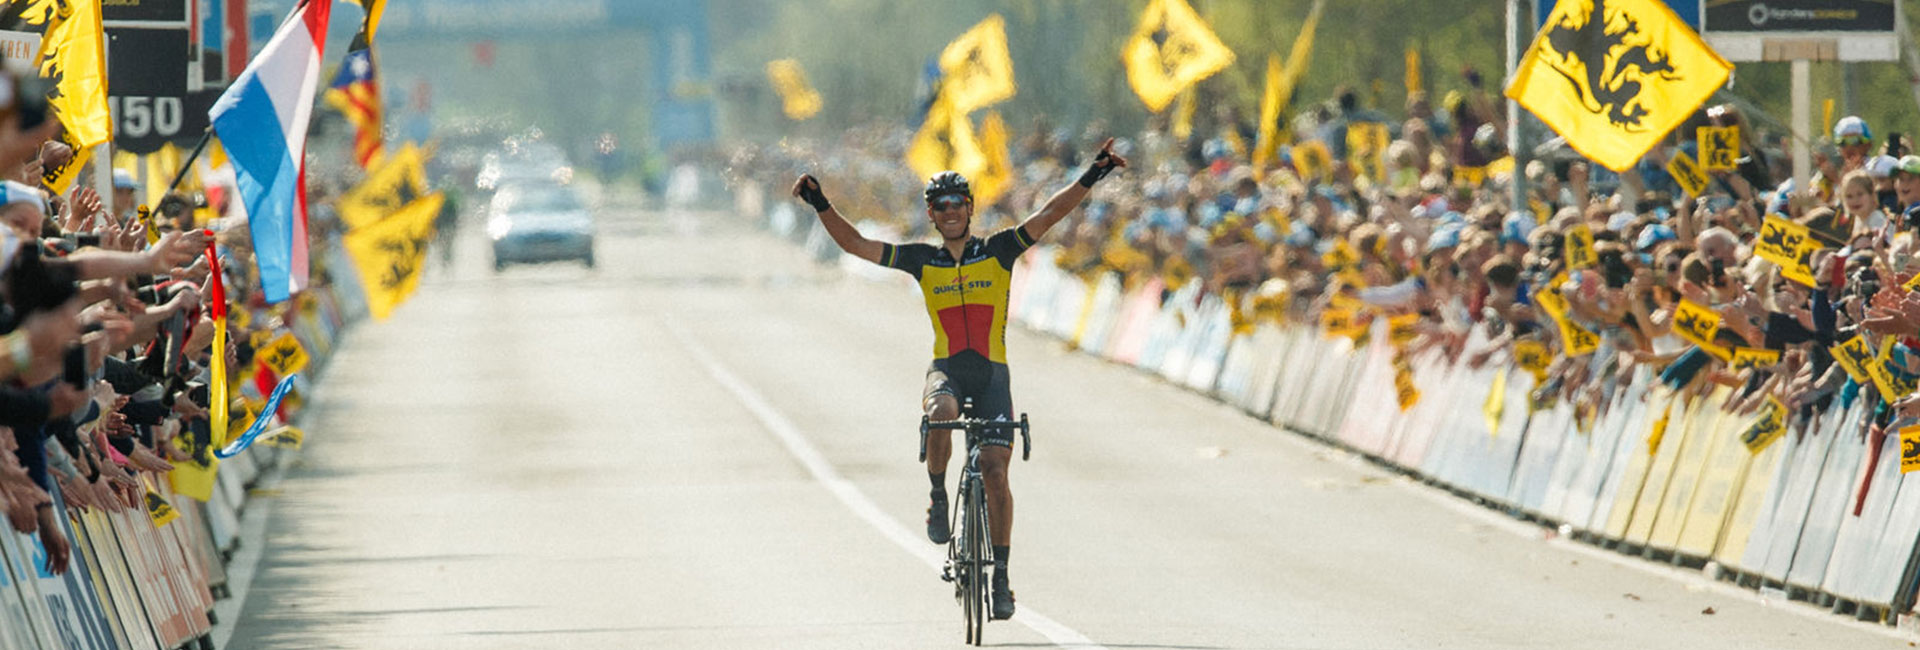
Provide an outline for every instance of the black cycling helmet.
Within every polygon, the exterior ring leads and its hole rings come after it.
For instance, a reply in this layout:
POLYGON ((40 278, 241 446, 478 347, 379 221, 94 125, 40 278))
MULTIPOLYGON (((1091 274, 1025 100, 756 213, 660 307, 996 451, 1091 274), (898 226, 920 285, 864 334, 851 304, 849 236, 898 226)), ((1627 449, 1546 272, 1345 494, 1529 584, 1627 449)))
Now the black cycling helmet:
POLYGON ((924 199, 930 203, 937 197, 949 195, 962 195, 971 200, 971 190, 969 182, 964 176, 954 171, 943 171, 933 176, 928 182, 925 188, 924 199))

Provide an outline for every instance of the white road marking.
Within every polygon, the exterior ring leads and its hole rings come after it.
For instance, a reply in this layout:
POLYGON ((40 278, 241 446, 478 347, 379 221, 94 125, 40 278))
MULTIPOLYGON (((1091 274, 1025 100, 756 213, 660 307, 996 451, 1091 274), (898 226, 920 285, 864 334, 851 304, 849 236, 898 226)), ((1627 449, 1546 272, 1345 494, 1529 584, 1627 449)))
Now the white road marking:
MULTIPOLYGON (((937 571, 946 559, 940 547, 929 544, 924 536, 911 531, 887 515, 878 505, 838 472, 810 442, 799 428, 777 410, 750 385, 727 369, 705 348, 676 323, 668 322, 666 328, 715 380, 733 394, 808 471, 811 475, 852 512, 906 552, 937 571)), ((1107 650, 1084 635, 1022 604, 1012 620, 1022 623, 1058 646, 1090 650, 1107 650)))

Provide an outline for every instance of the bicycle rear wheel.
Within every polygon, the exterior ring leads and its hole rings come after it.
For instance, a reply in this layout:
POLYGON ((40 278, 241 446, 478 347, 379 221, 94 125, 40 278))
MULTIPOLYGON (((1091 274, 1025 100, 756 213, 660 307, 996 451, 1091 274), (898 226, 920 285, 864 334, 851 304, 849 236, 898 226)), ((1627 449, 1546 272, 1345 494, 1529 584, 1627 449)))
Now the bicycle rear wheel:
POLYGON ((964 554, 967 558, 969 580, 966 585, 966 610, 968 630, 968 643, 979 647, 983 642, 984 627, 987 619, 987 597, 990 587, 986 570, 988 546, 988 527, 984 489, 980 482, 975 481, 970 484, 966 494, 966 529, 964 554))

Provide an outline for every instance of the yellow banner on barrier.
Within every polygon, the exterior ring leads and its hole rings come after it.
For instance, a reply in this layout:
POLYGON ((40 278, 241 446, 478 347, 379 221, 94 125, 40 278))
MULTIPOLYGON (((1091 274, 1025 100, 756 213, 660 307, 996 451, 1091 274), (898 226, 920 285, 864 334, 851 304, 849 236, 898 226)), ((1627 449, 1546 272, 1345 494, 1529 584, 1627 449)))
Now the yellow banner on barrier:
POLYGON ((1778 364, 1782 355, 1782 351, 1760 348, 1753 348, 1737 346, 1733 349, 1732 360, 1732 367, 1737 370, 1759 369, 1771 367, 1778 364))
POLYGON ((144 499, 146 511, 155 527, 162 527, 179 517, 180 513, 163 497, 157 492, 148 487, 145 493, 144 499))
POLYGON ((1654 423, 1647 439, 1648 443, 1648 456, 1657 454, 1670 422, 1671 413, 1674 399, 1669 399, 1667 403, 1663 408, 1660 416, 1654 423))
POLYGON ((1559 323, 1565 354, 1569 357, 1578 357, 1587 355, 1597 350, 1599 343, 1598 335, 1575 323, 1571 319, 1562 318, 1559 323))
POLYGON ((1920 468, 1920 424, 1916 424, 1899 429, 1901 444, 1901 472, 1904 474, 1920 468))
POLYGON ((1529 340, 1524 340, 1514 343, 1513 352, 1515 359, 1520 366, 1534 375, 1536 383, 1544 380, 1550 366, 1552 359, 1545 345, 1539 341, 1529 340))
POLYGON ((1396 371, 1394 380, 1398 405, 1400 410, 1404 412, 1419 401, 1420 392, 1415 385, 1410 369, 1403 366, 1396 371))
POLYGON ((1886 337, 1880 345, 1878 354, 1865 367, 1874 384, 1884 401, 1891 403, 1899 400, 1912 393, 1920 383, 1907 378, 1898 370, 1899 366, 1892 358, 1895 341, 1894 337, 1886 337))
POLYGON ((283 376, 298 372, 306 367, 309 361, 309 357, 304 347, 292 332, 285 332, 271 341, 260 353, 263 360, 277 375, 283 376))
POLYGON ((1741 440, 1752 454, 1758 454, 1784 434, 1787 409, 1777 398, 1769 396, 1766 407, 1753 424, 1749 426, 1741 436, 1741 440))
POLYGON ((1683 338, 1704 348, 1712 346, 1721 324, 1721 316, 1708 308, 1683 298, 1676 307, 1673 319, 1673 330, 1683 338))
POLYGON ((1388 338, 1391 345, 1397 348, 1403 348, 1419 336, 1417 326, 1421 316, 1415 312, 1392 317, 1388 319, 1389 334, 1388 338))
POLYGON ((1501 367, 1496 373, 1490 385, 1488 395, 1482 407, 1491 437, 1497 437, 1501 418, 1504 412, 1504 404, 1506 396, 1506 380, 1509 370, 1501 367))
MULTIPOLYGON (((175 492, 201 502, 205 502, 211 499, 215 477, 219 463, 218 459, 213 457, 210 450, 206 450, 201 456, 180 461, 173 461, 173 468, 169 473, 170 482, 175 492)), ((187 443, 184 437, 174 437, 174 446, 184 452, 192 454, 193 450, 187 443)))
POLYGON ((1857 333, 1855 336, 1829 348, 1835 359, 1856 383, 1865 384, 1871 382, 1871 376, 1866 369, 1873 361, 1875 356, 1868 342, 1857 333))
POLYGON ((262 436, 259 443, 270 447, 298 449, 303 445, 304 433, 300 428, 289 426, 283 426, 262 436))

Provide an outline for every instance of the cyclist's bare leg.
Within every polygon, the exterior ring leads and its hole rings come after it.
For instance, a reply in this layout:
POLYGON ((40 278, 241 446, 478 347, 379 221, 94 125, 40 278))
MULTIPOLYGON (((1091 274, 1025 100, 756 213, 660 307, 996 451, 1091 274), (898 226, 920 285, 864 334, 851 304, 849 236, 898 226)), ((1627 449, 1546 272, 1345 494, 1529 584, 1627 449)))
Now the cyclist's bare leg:
MULTIPOLYGON (((950 461, 952 451, 953 429, 937 429, 928 431, 926 460, 928 472, 936 475, 945 474, 950 461)), ((935 421, 948 421, 957 419, 961 413, 956 399, 950 395, 940 394, 928 399, 925 405, 927 417, 935 421)))
POLYGON ((1013 519, 1013 502, 1008 481, 1008 469, 1012 452, 1009 447, 995 446, 982 446, 980 456, 980 465, 987 498, 991 544, 997 547, 1009 546, 1011 523, 1013 519))

